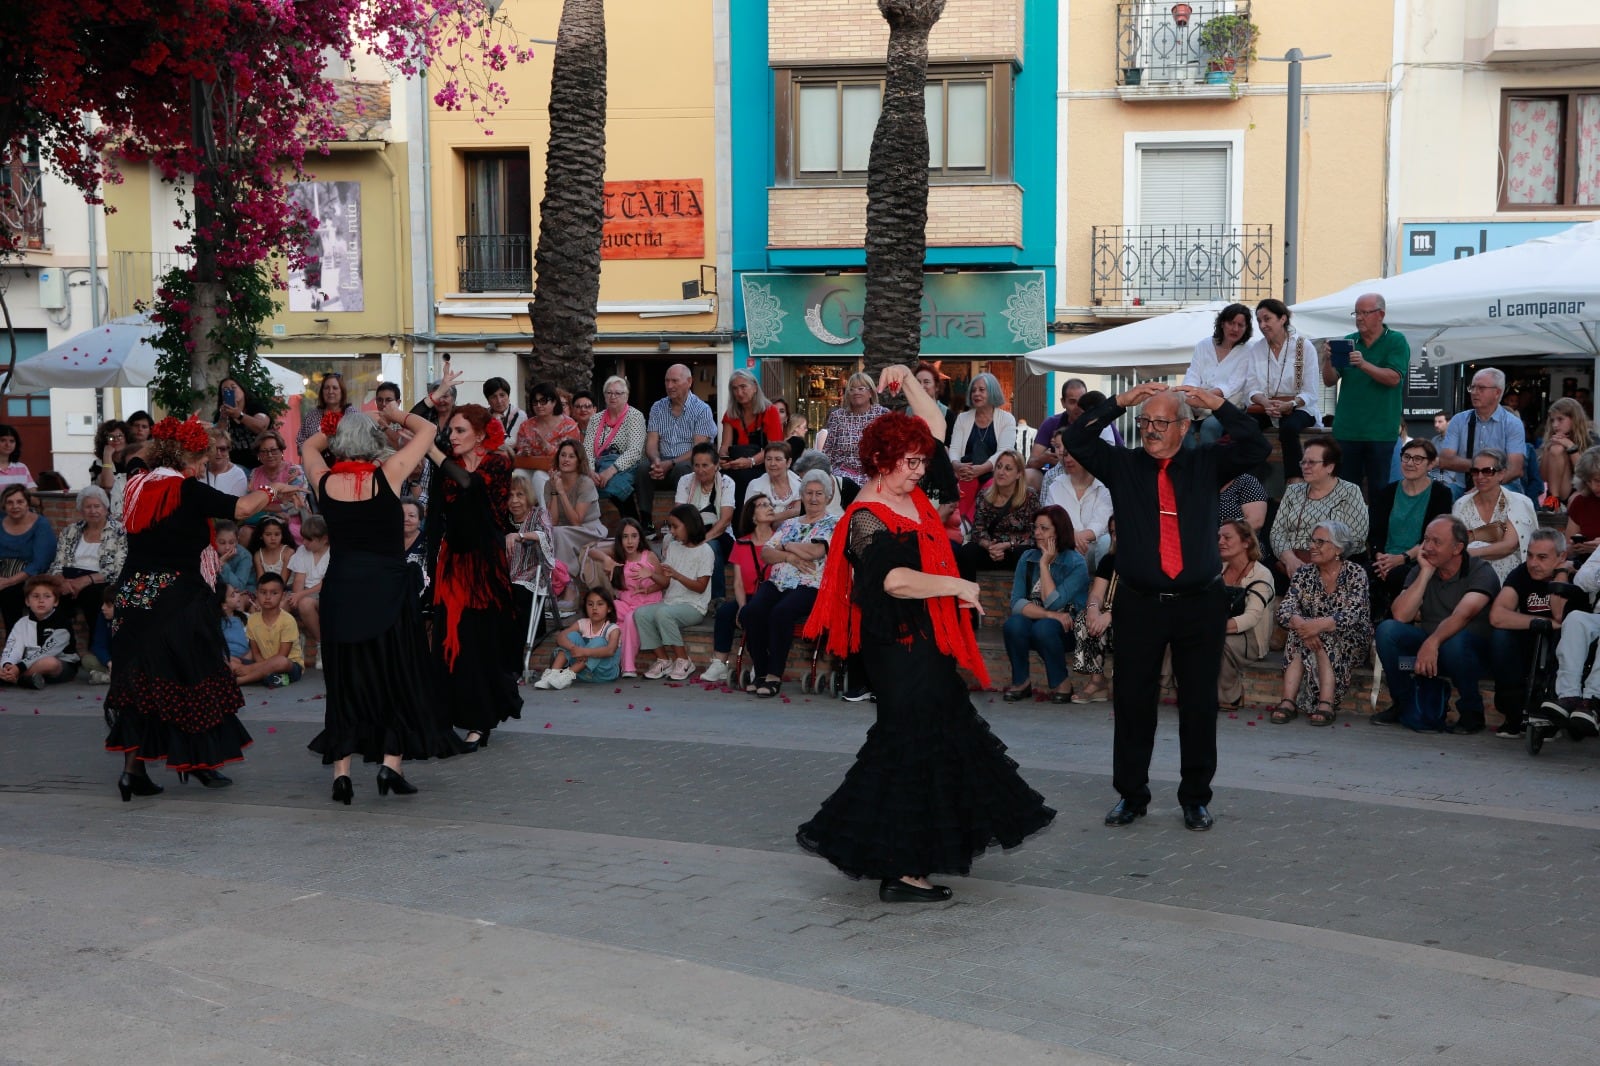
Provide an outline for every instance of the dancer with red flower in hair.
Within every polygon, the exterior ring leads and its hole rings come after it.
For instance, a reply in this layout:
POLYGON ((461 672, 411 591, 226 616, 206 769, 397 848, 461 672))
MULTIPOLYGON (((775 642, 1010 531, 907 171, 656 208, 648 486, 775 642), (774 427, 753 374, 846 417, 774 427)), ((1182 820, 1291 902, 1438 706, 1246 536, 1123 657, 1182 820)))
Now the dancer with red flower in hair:
POLYGON ((124 754, 124 770, 117 785, 123 800, 164 791, 149 778, 147 763, 163 761, 185 781, 190 774, 207 787, 225 787, 232 781, 216 771, 224 764, 241 760, 251 738, 235 715, 244 700, 231 671, 221 628, 221 607, 216 585, 220 562, 215 546, 215 519, 245 520, 280 499, 296 497, 302 490, 276 483, 237 498, 196 480, 205 466, 210 446, 208 428, 193 417, 182 423, 170 416, 156 426, 142 456, 150 466, 129 479, 123 504, 129 551, 114 602, 112 649, 116 667, 104 705, 110 729, 105 749, 124 754))
POLYGON ((332 801, 350 805, 354 791, 350 773, 353 756, 382 764, 377 773, 378 794, 412 795, 418 790, 402 773, 402 760, 442 757, 470 750, 452 731, 423 633, 419 607, 420 570, 407 563, 400 486, 432 444, 431 425, 421 416, 394 405, 381 409, 378 418, 414 434, 403 449, 394 451, 378 421, 361 412, 324 412, 318 432, 307 438, 303 461, 316 489, 332 546, 322 601, 322 655, 327 684, 324 729, 307 746, 333 768, 332 801), (330 468, 323 459, 330 452, 336 460, 330 468))
POLYGON ((875 419, 863 433, 858 450, 867 481, 845 514, 832 541, 817 602, 805 630, 807 637, 826 635, 828 649, 838 656, 859 649, 875 691, 877 718, 843 783, 797 833, 798 844, 855 878, 877 878, 883 902, 935 902, 949 899, 951 889, 928 882, 929 873, 967 875, 973 858, 995 843, 1008 849, 1051 822, 1055 813, 1017 772, 1017 765, 972 705, 960 665, 987 687, 988 677, 971 627, 959 612, 980 609, 978 584, 960 578, 944 523, 918 484, 939 441, 928 427, 942 424, 937 408, 905 366, 885 369, 879 390, 902 390, 918 417, 890 412, 875 419))
POLYGON ((429 506, 441 517, 441 535, 432 587, 434 602, 432 644, 442 663, 453 725, 467 732, 466 741, 487 747, 490 731, 508 718, 521 718, 521 700, 513 667, 522 635, 509 622, 514 616, 505 538, 515 528, 508 511, 512 461, 502 450, 505 431, 484 405, 470 404, 456 406, 448 423, 449 457, 434 444, 427 453, 440 470, 429 506))

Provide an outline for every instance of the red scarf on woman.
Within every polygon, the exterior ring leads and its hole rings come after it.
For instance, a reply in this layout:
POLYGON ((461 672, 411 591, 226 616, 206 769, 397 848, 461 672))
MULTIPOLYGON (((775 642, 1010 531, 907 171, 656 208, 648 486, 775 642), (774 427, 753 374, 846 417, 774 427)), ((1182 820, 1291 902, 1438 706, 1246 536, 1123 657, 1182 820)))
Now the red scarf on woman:
MULTIPOLYGON (((851 519, 856 511, 866 509, 882 521, 893 534, 915 531, 920 551, 920 567, 923 573, 940 576, 957 576, 958 572, 948 535, 940 517, 924 493, 917 489, 911 495, 918 510, 918 520, 908 519, 880 503, 856 501, 845 511, 833 536, 817 600, 803 632, 813 640, 825 632, 827 650, 840 657, 861 647, 861 612, 851 596, 852 569, 845 557, 851 519)), ((953 596, 937 596, 926 600, 938 649, 973 674, 984 688, 989 688, 990 680, 972 629, 960 616, 959 600, 953 596)), ((909 646, 913 638, 909 633, 899 638, 909 646)))

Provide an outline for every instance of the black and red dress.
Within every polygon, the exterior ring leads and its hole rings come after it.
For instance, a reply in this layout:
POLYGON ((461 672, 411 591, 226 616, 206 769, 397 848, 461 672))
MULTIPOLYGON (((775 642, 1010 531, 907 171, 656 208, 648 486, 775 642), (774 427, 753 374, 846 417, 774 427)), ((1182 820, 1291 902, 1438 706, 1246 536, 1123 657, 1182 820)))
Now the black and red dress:
POLYGON ((501 452, 489 452, 470 474, 452 458, 441 465, 433 499, 442 519, 442 534, 432 587, 434 602, 432 645, 444 671, 444 687, 452 724, 462 730, 485 732, 509 718, 521 718, 521 700, 512 666, 524 635, 516 630, 505 538, 513 528, 507 508, 512 462, 501 452))
POLYGON ((210 770, 241 759, 252 739, 236 716, 245 701, 228 664, 228 651, 222 635, 220 600, 214 588, 218 565, 211 551, 213 519, 233 518, 238 498, 165 468, 139 472, 128 484, 124 517, 129 550, 114 602, 111 645, 114 668, 104 707, 110 729, 105 746, 108 751, 133 752, 145 763, 164 761, 174 771, 210 770))

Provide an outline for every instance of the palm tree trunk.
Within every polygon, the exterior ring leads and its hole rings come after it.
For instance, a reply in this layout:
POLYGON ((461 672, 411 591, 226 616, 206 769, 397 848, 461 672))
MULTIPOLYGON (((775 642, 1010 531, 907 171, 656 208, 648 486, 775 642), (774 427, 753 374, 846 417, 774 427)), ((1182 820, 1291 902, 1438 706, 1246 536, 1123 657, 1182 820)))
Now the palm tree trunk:
POLYGON ((603 0, 564 0, 553 64, 545 191, 540 207, 539 238, 536 251, 536 298, 530 310, 535 378, 575 390, 590 387, 593 370, 593 342, 600 282, 605 157, 606 85, 607 60, 603 0))
POLYGON ((871 374, 894 363, 915 363, 920 351, 922 286, 926 246, 929 146, 924 103, 929 33, 942 14, 946 0, 878 0, 879 9, 890 26, 882 107, 870 150, 867 185, 866 246, 866 292, 863 323, 863 342, 866 367, 871 374))

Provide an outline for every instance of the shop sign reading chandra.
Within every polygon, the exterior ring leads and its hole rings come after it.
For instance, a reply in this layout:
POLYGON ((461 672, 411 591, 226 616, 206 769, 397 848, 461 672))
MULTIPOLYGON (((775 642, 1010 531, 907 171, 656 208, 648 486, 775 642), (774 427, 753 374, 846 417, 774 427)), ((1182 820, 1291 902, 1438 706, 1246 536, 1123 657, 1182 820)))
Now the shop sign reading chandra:
POLYGON ((702 179, 653 180, 609 181, 604 184, 604 219, 602 241, 602 259, 645 259, 704 258, 704 192, 702 179))
MULTIPOLYGON (((981 357, 1024 354, 1047 344, 1047 312, 1044 274, 1041 270, 924 275, 922 306, 922 354, 929 357, 981 357)), ((856 356, 862 353, 861 335, 865 297, 865 274, 842 275, 750 273, 741 277, 746 330, 752 356, 856 356)))

